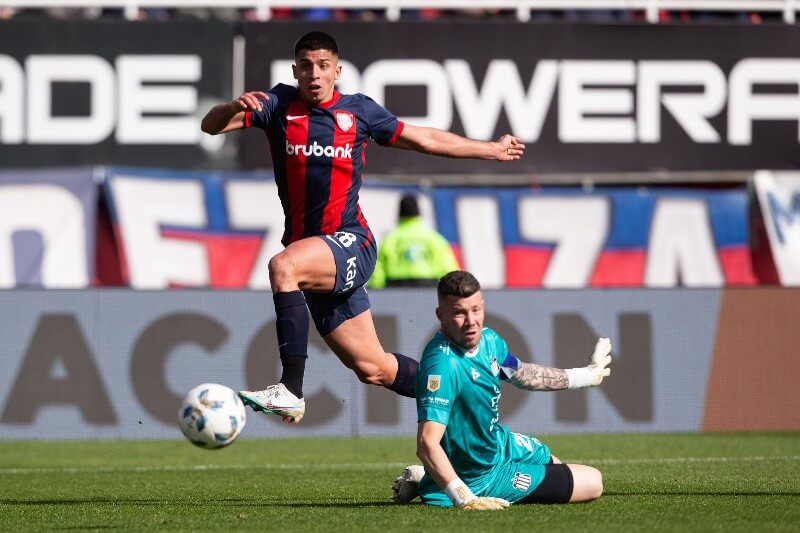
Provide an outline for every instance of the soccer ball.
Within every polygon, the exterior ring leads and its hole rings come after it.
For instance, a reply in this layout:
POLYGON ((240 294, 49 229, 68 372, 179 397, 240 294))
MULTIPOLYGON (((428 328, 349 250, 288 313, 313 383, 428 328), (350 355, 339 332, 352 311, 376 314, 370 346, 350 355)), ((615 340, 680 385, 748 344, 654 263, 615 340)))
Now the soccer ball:
POLYGON ((205 383, 194 388, 186 395, 179 412, 179 421, 182 432, 188 440, 199 447, 207 449, 217 449, 231 444, 238 437, 245 425, 246 419, 245 407, 235 391, 223 385, 212 383, 205 383))

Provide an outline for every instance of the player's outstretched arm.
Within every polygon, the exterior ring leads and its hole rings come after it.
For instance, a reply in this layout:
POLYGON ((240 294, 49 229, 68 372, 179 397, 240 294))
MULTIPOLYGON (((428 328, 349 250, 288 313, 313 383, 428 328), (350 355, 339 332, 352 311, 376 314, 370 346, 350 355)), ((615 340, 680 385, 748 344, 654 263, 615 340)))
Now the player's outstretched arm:
POLYGON ((590 358, 590 363, 585 367, 566 369, 560 369, 529 363, 521 362, 519 367, 511 377, 509 381, 517 387, 529 390, 549 391, 582 388, 599 386, 604 378, 610 375, 611 369, 607 367, 611 362, 611 343, 609 338, 600 338, 596 344, 595 349, 590 358))
POLYGON ((452 501, 455 507, 470 510, 501 510, 510 506, 510 502, 501 498, 485 497, 478 497, 471 490, 458 476, 440 443, 445 431, 446 426, 440 423, 432 421, 423 421, 418 425, 417 454, 425 466, 426 470, 445 493, 452 501))
POLYGON ((450 132, 434 128, 414 126, 406 123, 400 136, 393 146, 395 147, 443 157, 494 160, 503 162, 518 160, 524 154, 525 146, 518 137, 507 134, 502 136, 496 141, 482 141, 470 139, 450 132))
POLYGON ((519 367, 509 380, 510 383, 522 389, 539 391, 553 391, 567 389, 569 386, 569 380, 566 370, 544 366, 533 363, 520 362, 519 367))
POLYGON ((201 123, 201 128, 203 132, 214 135, 245 128, 245 111, 259 111, 263 108, 261 100, 268 100, 269 98, 266 93, 258 91, 244 93, 237 98, 227 103, 217 105, 210 110, 203 119, 201 123))

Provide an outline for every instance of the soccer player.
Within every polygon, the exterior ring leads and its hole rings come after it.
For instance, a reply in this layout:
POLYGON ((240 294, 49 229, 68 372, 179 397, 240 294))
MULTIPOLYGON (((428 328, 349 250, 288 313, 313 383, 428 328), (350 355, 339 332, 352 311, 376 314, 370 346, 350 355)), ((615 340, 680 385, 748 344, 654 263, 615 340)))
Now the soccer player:
POLYGON ((484 301, 479 282, 468 272, 456 271, 443 276, 438 285, 438 306, 435 312, 442 328, 425 348, 416 381, 418 419, 417 454, 425 466, 410 466, 394 482, 393 499, 404 504, 419 495, 425 504, 485 510, 503 509, 513 503, 566 503, 590 501, 600 497, 603 491, 602 474, 593 467, 576 464, 563 464, 546 445, 533 436, 513 432, 499 422, 500 385, 503 380, 526 390, 550 391, 598 386, 610 374, 611 344, 608 338, 599 339, 587 367, 560 369, 523 362, 510 353, 505 341, 493 330, 484 326, 484 301))
POLYGON ((406 124, 366 96, 341 94, 333 86, 341 74, 338 44, 329 34, 312 31, 299 39, 294 49, 296 87, 278 84, 267 92, 246 92, 230 102, 214 106, 202 120, 202 130, 212 135, 252 127, 264 130, 269 141, 276 181, 285 216, 284 249, 269 261, 269 277, 274 300, 282 371, 280 382, 260 391, 241 391, 242 400, 254 409, 280 415, 286 422, 299 422, 306 410, 302 387, 306 363, 310 312, 319 333, 341 361, 365 383, 385 386, 401 395, 413 397, 417 361, 404 355, 385 352, 377 337, 364 285, 370 277, 376 260, 376 243, 358 203, 367 142, 370 138, 381 145, 447 157, 511 161, 519 159, 525 147, 516 136, 504 135, 494 142, 471 140, 446 131, 406 124))

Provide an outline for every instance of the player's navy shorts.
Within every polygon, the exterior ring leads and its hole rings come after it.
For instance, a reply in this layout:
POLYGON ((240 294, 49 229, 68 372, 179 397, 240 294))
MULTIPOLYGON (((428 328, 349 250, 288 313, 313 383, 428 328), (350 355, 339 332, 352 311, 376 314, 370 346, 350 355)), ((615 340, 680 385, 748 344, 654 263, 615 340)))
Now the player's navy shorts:
POLYGON ((370 308, 370 303, 364 286, 374 271, 377 255, 375 241, 369 229, 358 227, 337 232, 331 235, 318 236, 332 249, 336 265, 336 280, 332 293, 304 292, 306 301, 317 330, 322 337, 329 334, 345 321, 362 313, 370 308))

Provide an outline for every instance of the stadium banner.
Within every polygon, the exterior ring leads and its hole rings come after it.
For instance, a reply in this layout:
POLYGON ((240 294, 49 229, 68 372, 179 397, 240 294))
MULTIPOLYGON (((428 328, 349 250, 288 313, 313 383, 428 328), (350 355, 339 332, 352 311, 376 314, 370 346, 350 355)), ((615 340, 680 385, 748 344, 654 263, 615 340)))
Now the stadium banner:
POLYGON ((161 166, 185 168, 231 166, 236 160, 234 142, 226 147, 224 137, 213 137, 200 132, 200 120, 211 106, 231 98, 233 25, 220 22, 178 22, 71 21, 42 19, 3 21, 0 25, 0 167, 113 164, 157 164, 161 166))
MULTIPOLYGON (((412 124, 450 130, 476 139, 494 139, 510 131, 528 145, 524 159, 512 164, 438 158, 374 146, 368 153, 370 173, 511 173, 672 171, 788 169, 800 167, 798 87, 800 83, 800 28, 790 25, 688 25, 538 24, 507 22, 415 22, 315 23, 245 23, 247 89, 264 91, 279 82, 292 84, 293 44, 306 31, 323 29, 339 40, 342 74, 337 86, 344 93, 362 92, 412 124)), ((266 139, 262 132, 248 132, 243 138, 242 161, 246 168, 271 168, 266 139)))
POLYGON ((95 241, 98 188, 95 182, 95 170, 90 168, 53 169, 0 171, 0 289, 33 287, 44 288, 84 288, 90 286, 94 277, 95 241))
POLYGON ((800 172, 786 172, 760 171, 755 174, 754 183, 764 227, 769 240, 772 259, 779 276, 780 284, 784 286, 800 286, 800 172))
MULTIPOLYGON (((397 207, 402 194, 411 190, 420 194, 422 216, 451 242, 463 268, 475 272, 486 288, 689 287, 719 287, 757 284, 749 253, 748 198, 746 189, 698 190, 667 188, 521 188, 433 188, 425 190, 367 182, 360 192, 362 209, 379 243, 397 225, 397 207)), ((110 167, 103 183, 120 252, 125 284, 134 288, 202 287, 268 289, 267 268, 268 260, 282 249, 283 213, 271 173, 214 173, 159 171, 110 167)))
MULTIPOLYGON (((536 433, 800 430, 800 402, 795 383, 800 367, 796 352, 800 314, 798 289, 747 289, 486 291, 487 324, 505 337, 512 352, 525 361, 565 368, 585 365, 598 336, 610 336, 614 346, 613 373, 598 389, 539 394, 504 386, 501 407, 502 421, 519 432, 536 433)), ((1 291, 0 361, 0 439, 181 438, 177 415, 183 395, 199 383, 216 382, 238 389, 258 389, 277 381, 280 372, 273 306, 268 294, 256 291, 147 291, 100 289, 89 291, 1 291)), ((300 426, 288 426, 275 417, 249 412, 244 437, 405 435, 412 439, 416 429, 415 402, 374 386, 363 385, 327 348, 317 334, 312 332, 305 384, 308 411, 300 426)), ((372 292, 372 310, 383 345, 417 358, 438 327, 434 312, 436 297, 433 289, 395 289, 372 292)))

